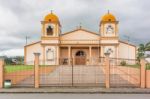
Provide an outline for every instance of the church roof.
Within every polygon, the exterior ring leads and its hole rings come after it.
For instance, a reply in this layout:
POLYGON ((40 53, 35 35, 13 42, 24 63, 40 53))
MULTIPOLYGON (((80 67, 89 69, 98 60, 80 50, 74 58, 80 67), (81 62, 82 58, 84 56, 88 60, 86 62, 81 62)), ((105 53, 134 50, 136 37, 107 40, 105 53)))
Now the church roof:
POLYGON ((125 41, 119 40, 120 43, 122 43, 132 46, 136 47, 136 45, 126 42, 125 41))
POLYGON ((41 43, 41 41, 36 41, 38 42, 33 42, 24 46, 25 47, 32 45, 39 43, 41 43))

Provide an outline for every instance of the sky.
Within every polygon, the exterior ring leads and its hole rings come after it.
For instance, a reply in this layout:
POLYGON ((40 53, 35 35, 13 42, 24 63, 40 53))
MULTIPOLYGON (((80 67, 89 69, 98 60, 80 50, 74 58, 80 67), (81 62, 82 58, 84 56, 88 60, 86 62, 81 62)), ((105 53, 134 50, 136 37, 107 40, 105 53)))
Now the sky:
POLYGON ((83 28, 87 29, 91 31, 96 32, 98 33, 99 29, 99 24, 101 19, 103 15, 107 13, 108 9, 112 14, 114 14, 119 22, 119 35, 122 40, 127 40, 127 36, 130 36, 130 42, 138 45, 140 43, 145 43, 149 41, 150 41, 150 22, 149 18, 150 14, 149 8, 150 10, 150 0, 0 0, 0 55, 6 55, 10 56, 23 55, 23 48, 26 42, 26 36, 28 36, 28 43, 34 42, 40 40, 41 30, 41 22, 47 14, 51 12, 51 9, 59 18, 60 22, 62 26, 62 32, 67 32, 76 29, 77 25, 78 27, 81 22, 83 28))

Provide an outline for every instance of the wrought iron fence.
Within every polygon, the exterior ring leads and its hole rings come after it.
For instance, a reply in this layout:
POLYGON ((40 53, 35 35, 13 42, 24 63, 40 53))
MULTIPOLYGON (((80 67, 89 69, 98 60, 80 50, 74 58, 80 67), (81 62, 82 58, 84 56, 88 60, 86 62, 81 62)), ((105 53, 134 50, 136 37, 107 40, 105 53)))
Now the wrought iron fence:
POLYGON ((110 58, 110 83, 111 87, 139 87, 140 85, 140 64, 137 60, 133 59, 122 59, 110 58))
POLYGON ((34 87, 34 65, 30 65, 16 64, 6 64, 4 68, 4 86, 5 86, 8 84, 6 83, 10 83, 12 87, 34 87))
MULTIPOLYGON (((39 63, 39 71, 40 87, 49 86, 96 86, 105 87, 105 82, 106 68, 105 58, 103 57, 98 58, 94 57, 90 58, 81 57, 78 57, 74 58, 58 58, 60 59, 55 58, 54 60, 40 60, 39 63)), ((140 66, 139 62, 133 59, 122 59, 110 58, 110 83, 111 87, 139 87, 140 85, 140 66)), ((34 63, 34 61, 31 61, 26 63, 27 65, 18 65, 10 64, 5 65, 4 70, 4 84, 8 81, 12 83, 12 87, 34 87, 35 73, 35 69, 34 65, 29 65, 34 63)), ((149 67, 149 65, 147 65, 147 70, 149 67)))
MULTIPOLYGON (((92 61, 90 62, 88 58, 84 59, 86 58, 77 57, 79 58, 60 58, 59 61, 59 65, 41 65, 40 68, 40 86, 105 86, 105 71, 104 66, 105 68, 103 61, 104 63, 104 58, 95 58, 91 59, 92 61)), ((41 61, 43 61, 42 59, 41 61)))

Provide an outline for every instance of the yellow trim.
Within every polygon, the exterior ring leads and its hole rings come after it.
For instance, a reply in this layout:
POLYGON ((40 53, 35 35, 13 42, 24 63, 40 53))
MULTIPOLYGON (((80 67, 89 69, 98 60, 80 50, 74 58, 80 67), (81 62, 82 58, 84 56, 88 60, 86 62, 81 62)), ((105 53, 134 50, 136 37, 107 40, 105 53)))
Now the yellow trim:
POLYGON ((58 37, 46 36, 42 36, 41 39, 44 40, 58 40, 60 38, 58 37))
POLYGON ((120 38, 115 36, 113 37, 102 37, 99 39, 104 40, 115 40, 120 38))

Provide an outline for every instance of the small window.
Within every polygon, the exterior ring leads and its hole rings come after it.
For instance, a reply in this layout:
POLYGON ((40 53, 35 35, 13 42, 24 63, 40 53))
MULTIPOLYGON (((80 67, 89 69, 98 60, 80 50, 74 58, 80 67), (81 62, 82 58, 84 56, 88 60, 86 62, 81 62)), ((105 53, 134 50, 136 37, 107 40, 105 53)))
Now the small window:
POLYGON ((47 35, 53 35, 53 28, 50 26, 48 26, 47 29, 47 35))

